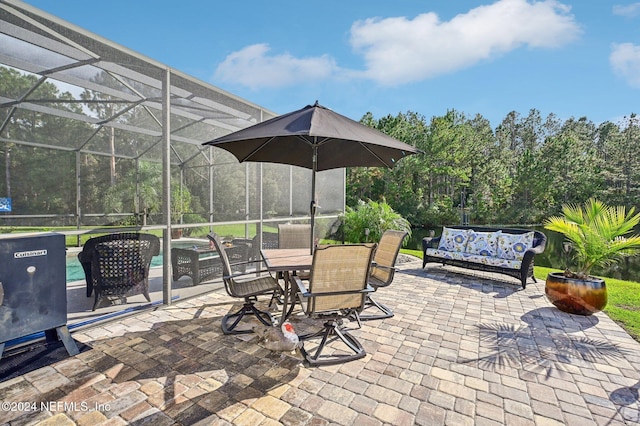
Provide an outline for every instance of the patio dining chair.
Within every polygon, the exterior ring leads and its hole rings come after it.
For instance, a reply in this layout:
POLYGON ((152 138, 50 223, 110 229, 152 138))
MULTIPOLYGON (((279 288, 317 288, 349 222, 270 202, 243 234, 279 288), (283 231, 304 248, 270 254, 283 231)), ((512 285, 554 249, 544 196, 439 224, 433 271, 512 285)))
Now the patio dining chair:
POLYGON ((156 235, 141 233, 117 233, 91 238, 85 244, 82 251, 77 255, 85 273, 87 298, 95 291, 95 297, 92 311, 96 309, 104 299, 118 299, 126 303, 128 296, 142 294, 150 303, 149 288, 149 270, 152 257, 159 255, 160 247, 159 239, 156 235))
POLYGON ((282 249, 305 248, 310 248, 311 242, 311 224, 278 224, 278 248, 282 249))
MULTIPOLYGON (((278 224, 278 237, 279 241, 278 248, 283 249, 294 249, 303 248, 309 249, 311 245, 311 224, 278 224)), ((301 277, 301 279, 305 280, 309 278, 309 271, 294 271, 295 274, 301 277)))
POLYGON ((270 295, 272 298, 275 293, 280 291, 280 287, 275 277, 266 271, 261 271, 256 268, 251 268, 250 272, 241 272, 233 273, 234 265, 231 264, 225 246, 220 242, 219 237, 215 234, 209 234, 208 238, 213 242, 222 262, 223 272, 223 280, 227 294, 232 297, 244 299, 244 304, 237 312, 225 315, 222 319, 221 327, 224 334, 244 334, 253 332, 252 328, 236 328, 247 315, 254 316, 263 324, 269 326, 273 325, 274 321, 272 315, 268 312, 262 311, 257 308, 254 303, 259 295, 270 295))
MULTIPOLYGON (((376 291, 380 288, 389 286, 393 281, 396 268, 395 263, 404 239, 408 234, 407 232, 394 230, 387 230, 383 234, 378 244, 375 254, 370 276, 368 282, 371 287, 376 291)), ((360 316, 360 320, 373 320, 394 317, 393 311, 387 306, 374 300, 372 294, 368 294, 365 303, 364 311, 360 316), (371 313, 371 310, 376 310, 381 313, 371 313)))
POLYGON ((367 285, 372 259, 376 244, 355 244, 353 245, 334 245, 318 247, 314 253, 310 279, 307 287, 300 277, 294 276, 294 280, 297 285, 298 296, 306 316, 324 321, 322 328, 315 332, 298 336, 303 344, 300 350, 306 361, 312 366, 342 363, 362 358, 367 354, 362 345, 347 329, 343 320, 354 314, 359 326, 358 313, 363 309, 367 293, 373 290, 367 285))

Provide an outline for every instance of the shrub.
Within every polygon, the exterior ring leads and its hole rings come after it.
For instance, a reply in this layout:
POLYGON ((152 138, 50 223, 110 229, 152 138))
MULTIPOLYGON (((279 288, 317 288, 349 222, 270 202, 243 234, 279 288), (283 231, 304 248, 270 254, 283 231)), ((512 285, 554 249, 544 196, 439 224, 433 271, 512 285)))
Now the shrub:
POLYGON ((396 212, 385 202, 376 202, 372 201, 364 202, 360 200, 355 208, 347 207, 344 217, 344 235, 345 241, 353 243, 366 242, 374 242, 379 241, 384 231, 391 229, 405 231, 411 234, 411 228, 409 222, 396 212), (369 229, 369 234, 367 238, 365 230, 369 229))

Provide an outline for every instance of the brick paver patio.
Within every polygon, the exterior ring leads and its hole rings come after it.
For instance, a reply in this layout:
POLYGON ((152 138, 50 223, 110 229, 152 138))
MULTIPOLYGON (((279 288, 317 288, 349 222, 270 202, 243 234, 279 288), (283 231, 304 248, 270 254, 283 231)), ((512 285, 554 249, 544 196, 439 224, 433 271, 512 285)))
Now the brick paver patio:
MULTIPOLYGON (((640 425, 640 345, 603 313, 588 317, 572 316, 556 310, 544 297, 544 283, 531 283, 523 291, 515 279, 485 274, 456 274, 453 269, 432 266, 423 271, 419 262, 403 263, 392 286, 378 290, 375 298, 395 309, 394 318, 367 322, 354 333, 369 353, 364 359, 332 367, 310 368, 301 363, 300 353, 273 353, 260 346, 253 335, 225 336, 220 331, 220 318, 238 303, 219 291, 75 332, 73 338, 91 347, 80 354, 0 384, 0 424, 89 425, 153 424, 316 425, 328 424, 349 425, 625 425, 640 425), (46 403, 22 410, 12 410, 10 402, 46 403)), ((292 321, 298 330, 311 326, 307 320, 297 316, 292 321)))

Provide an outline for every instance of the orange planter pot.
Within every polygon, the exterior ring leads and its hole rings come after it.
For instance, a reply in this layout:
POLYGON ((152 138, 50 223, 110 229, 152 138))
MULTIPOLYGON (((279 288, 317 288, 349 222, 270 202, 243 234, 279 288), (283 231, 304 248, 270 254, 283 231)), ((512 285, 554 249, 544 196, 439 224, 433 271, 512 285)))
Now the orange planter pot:
POLYGON ((581 315, 591 315, 600 311, 607 304, 607 294, 605 281, 599 278, 591 277, 585 280, 565 277, 562 273, 549 273, 546 280, 545 291, 547 297, 550 302, 559 309, 565 312, 581 315))

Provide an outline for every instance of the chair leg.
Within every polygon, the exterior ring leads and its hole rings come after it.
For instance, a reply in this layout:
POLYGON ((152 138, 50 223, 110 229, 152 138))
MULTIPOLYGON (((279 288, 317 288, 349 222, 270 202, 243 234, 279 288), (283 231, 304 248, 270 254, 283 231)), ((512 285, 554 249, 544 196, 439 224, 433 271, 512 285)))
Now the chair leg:
POLYGON ((93 306, 92 311, 95 311, 99 304, 102 298, 99 294, 96 288, 95 293, 94 303, 93 306))
POLYGON ((279 289, 273 292, 268 306, 271 308, 276 307, 283 304, 283 300, 282 298, 284 294, 284 292, 281 287, 279 289))
POLYGON ((364 308, 360 316, 360 320, 364 321, 381 319, 390 318, 394 316, 393 312, 390 308, 383 304, 376 301, 372 297, 367 296, 364 308), (364 315, 367 309, 375 309, 379 310, 382 314, 376 314, 364 315))
POLYGON ((235 330, 235 328, 240 322, 245 315, 253 315, 263 324, 267 326, 272 326, 274 321, 270 313, 258 310, 251 301, 245 301, 243 307, 235 313, 226 315, 222 318, 221 325, 222 330, 225 335, 234 334, 244 334, 253 333, 252 329, 235 330))
MULTIPOLYGON (((99 294, 96 290, 94 303, 92 311, 95 311, 101 303, 105 299, 109 301, 109 306, 113 305, 115 298, 119 299, 119 304, 123 305, 127 304, 127 297, 123 295, 115 296, 117 295, 105 295, 99 294)), ((146 299, 149 301, 150 303, 150 299, 146 299)))
POLYGON ((342 321, 333 319, 326 322, 321 330, 310 334, 299 336, 300 340, 303 344, 300 349, 301 352, 306 361, 312 366, 329 365, 342 363, 360 359, 366 356, 366 352, 358 340, 345 330, 341 329, 341 325, 342 321), (324 355, 323 352, 327 343, 339 340, 346 346, 346 353, 333 353, 330 355, 324 355), (319 345, 313 350, 313 354, 309 353, 305 348, 304 342, 314 339, 320 337, 321 339, 319 345))
POLYGON ((298 300, 298 295, 299 294, 295 293, 291 296, 290 304, 287 311, 285 318, 289 318, 291 315, 296 305, 296 301, 298 300))

